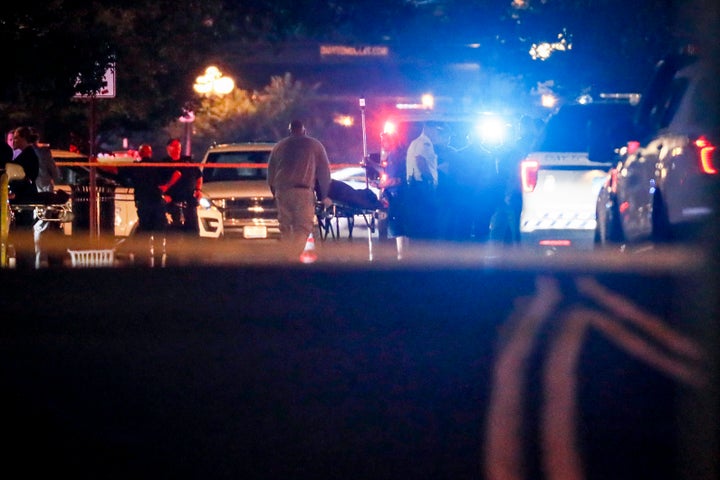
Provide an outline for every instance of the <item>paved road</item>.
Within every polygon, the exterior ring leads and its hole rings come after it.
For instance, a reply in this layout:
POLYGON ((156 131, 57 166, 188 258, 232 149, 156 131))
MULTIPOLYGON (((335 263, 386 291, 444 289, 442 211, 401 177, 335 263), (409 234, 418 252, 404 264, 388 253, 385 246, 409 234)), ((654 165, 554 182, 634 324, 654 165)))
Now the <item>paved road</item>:
POLYGON ((382 245, 371 260, 363 242, 318 244, 318 261, 310 265, 279 255, 277 245, 242 242, 171 242, 166 268, 133 268, 0 271, 2 321, 0 331, 0 410, 6 438, 5 467, 31 477, 66 474, 82 478, 376 478, 437 479, 518 478, 709 479, 718 462, 712 438, 717 426, 706 355, 716 350, 717 326, 716 278, 698 251, 653 251, 633 256, 613 253, 543 256, 473 246, 411 243, 403 260, 382 245))

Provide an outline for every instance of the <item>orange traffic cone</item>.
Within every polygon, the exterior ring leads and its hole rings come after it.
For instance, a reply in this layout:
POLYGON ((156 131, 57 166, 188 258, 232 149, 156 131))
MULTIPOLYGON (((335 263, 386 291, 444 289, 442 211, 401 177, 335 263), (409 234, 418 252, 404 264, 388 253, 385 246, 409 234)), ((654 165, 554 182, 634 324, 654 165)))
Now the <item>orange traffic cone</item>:
POLYGON ((317 254, 315 251, 315 245, 314 238, 311 232, 308 237, 303 251, 300 256, 300 261, 303 263, 314 263, 317 259, 317 254))

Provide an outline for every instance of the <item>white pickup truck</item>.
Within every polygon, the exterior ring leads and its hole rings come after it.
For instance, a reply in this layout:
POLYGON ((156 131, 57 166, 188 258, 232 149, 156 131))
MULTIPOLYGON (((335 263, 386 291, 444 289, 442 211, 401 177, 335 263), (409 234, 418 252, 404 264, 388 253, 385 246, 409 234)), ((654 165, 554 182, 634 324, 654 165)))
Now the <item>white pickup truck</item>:
POLYGON ((630 122, 633 111, 633 103, 612 101, 565 105, 549 118, 543 131, 531 151, 521 163, 523 202, 520 222, 521 240, 525 246, 570 246, 583 249, 592 246, 596 220, 595 215, 597 196, 615 159, 596 155, 595 152, 607 152, 613 149, 601 147, 622 142, 622 128, 630 122))

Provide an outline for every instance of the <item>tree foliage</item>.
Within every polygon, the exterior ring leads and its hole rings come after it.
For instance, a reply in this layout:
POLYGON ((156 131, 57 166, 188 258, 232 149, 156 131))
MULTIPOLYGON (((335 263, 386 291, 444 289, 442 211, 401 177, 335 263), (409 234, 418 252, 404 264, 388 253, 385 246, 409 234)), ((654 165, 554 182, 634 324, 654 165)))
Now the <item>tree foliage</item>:
POLYGON ((92 110, 98 120, 98 132, 145 131, 161 128, 180 116, 185 109, 198 107, 200 101, 192 92, 192 83, 209 63, 217 63, 220 68, 229 71, 223 63, 222 49, 228 40, 259 40, 276 42, 303 36, 343 36, 347 39, 360 30, 365 35, 383 31, 395 12, 408 9, 405 0, 322 2, 307 0, 248 1, 216 0, 128 0, 114 4, 93 0, 27 0, 0 11, 0 41, 9 47, 8 67, 0 78, 0 105, 5 116, 1 120, 4 128, 26 122, 35 125, 59 146, 67 146, 70 130, 79 135, 86 131, 92 110), (110 101, 101 99, 94 101, 94 111, 88 101, 72 100, 75 93, 90 93, 100 89, 106 68, 115 64, 116 97, 110 101))
MULTIPOLYGON (((0 78, 0 124, 5 128, 24 123, 36 125, 55 146, 67 146, 70 134, 87 135, 90 118, 97 118, 99 132, 107 137, 165 131, 187 108, 209 116, 195 126, 199 136, 208 139, 268 137, 277 133, 278 118, 306 108, 314 86, 298 84, 290 77, 269 78, 267 88, 257 92, 238 90, 222 106, 193 94, 192 84, 210 62, 232 75, 232 56, 244 55, 242 51, 227 52, 227 45, 241 45, 259 41, 277 45, 302 39, 343 42, 350 44, 389 43, 405 59, 436 57, 437 61, 454 61, 447 53, 454 46, 478 45, 473 58, 487 72, 524 82, 527 88, 551 80, 571 91, 611 83, 629 88, 640 84, 661 54, 693 38, 694 19, 707 17, 705 10, 683 8, 686 2, 663 0, 634 2, 631 8, 620 0, 460 0, 429 1, 397 0, 171 0, 125 0, 119 4, 93 0, 26 0, 0 11, 0 41, 6 46, 5 67, 0 78), (573 49, 542 62, 533 62, 527 53, 534 42, 551 41, 562 31, 571 37, 573 49), (73 100, 73 94, 97 91, 107 68, 115 64, 116 97, 111 100, 73 100)), ((704 5, 710 0, 693 0, 692 4, 704 5)))
POLYGON ((287 134, 286 127, 290 120, 297 117, 309 116, 317 86, 304 84, 294 79, 290 73, 280 76, 273 76, 266 87, 259 91, 236 88, 228 94, 223 96, 211 95, 203 96, 195 111, 195 120, 193 124, 193 143, 202 150, 211 144, 247 141, 274 141, 287 134))

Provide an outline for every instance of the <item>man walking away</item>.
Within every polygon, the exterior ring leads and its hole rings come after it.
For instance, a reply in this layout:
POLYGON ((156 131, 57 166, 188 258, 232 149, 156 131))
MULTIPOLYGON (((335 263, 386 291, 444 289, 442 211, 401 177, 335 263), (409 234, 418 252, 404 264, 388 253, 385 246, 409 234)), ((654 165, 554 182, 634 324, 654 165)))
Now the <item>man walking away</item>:
POLYGON ((303 249, 306 239, 313 230, 315 213, 316 191, 318 199, 327 207, 333 203, 328 197, 331 180, 329 161, 325 148, 320 141, 307 135, 305 128, 301 120, 294 120, 290 123, 288 136, 276 144, 270 154, 268 166, 268 184, 276 202, 282 239, 299 252, 303 249))

